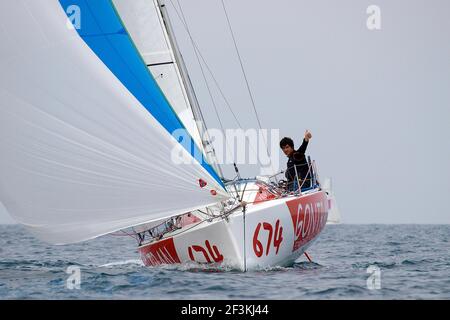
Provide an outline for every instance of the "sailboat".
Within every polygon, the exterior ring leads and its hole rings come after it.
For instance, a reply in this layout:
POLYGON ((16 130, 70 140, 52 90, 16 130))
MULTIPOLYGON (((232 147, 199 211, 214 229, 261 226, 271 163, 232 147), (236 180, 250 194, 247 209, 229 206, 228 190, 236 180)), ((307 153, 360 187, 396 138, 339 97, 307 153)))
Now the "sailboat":
POLYGON ((341 216, 337 202, 334 192, 332 188, 332 179, 330 178, 326 178, 322 184, 322 189, 326 191, 328 195, 328 208, 329 210, 328 215, 327 224, 341 224, 341 216))
POLYGON ((200 107, 174 36, 164 0, 65 0, 55 1, 15 0, 0 2, 0 154, 0 200, 15 219, 41 240, 57 245, 81 242, 110 234, 127 233, 136 239, 143 262, 149 266, 195 262, 220 266, 224 265, 244 271, 275 266, 288 266, 301 256, 316 240, 326 224, 328 212, 328 194, 321 188, 314 161, 309 162, 312 177, 308 187, 288 192, 276 177, 224 179, 209 142, 200 107))

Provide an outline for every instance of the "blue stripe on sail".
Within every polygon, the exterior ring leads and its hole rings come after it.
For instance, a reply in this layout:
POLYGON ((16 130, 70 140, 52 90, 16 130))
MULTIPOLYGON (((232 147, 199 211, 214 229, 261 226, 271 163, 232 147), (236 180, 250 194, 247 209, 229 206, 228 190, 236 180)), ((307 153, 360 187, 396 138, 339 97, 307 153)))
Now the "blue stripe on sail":
MULTIPOLYGON (((184 125, 178 118, 154 79, 150 73, 122 23, 113 5, 111 0, 60 0, 60 3, 70 18, 77 22, 77 17, 72 17, 72 12, 67 9, 74 5, 79 7, 80 16, 78 21, 81 27, 77 30, 79 35, 121 82, 170 134, 178 129, 185 129, 184 125)), ((222 187, 225 187, 217 174, 204 159, 202 153, 195 144, 191 136, 188 134, 191 143, 183 143, 188 152, 195 158, 222 187), (187 150, 190 144, 192 150, 187 150)))

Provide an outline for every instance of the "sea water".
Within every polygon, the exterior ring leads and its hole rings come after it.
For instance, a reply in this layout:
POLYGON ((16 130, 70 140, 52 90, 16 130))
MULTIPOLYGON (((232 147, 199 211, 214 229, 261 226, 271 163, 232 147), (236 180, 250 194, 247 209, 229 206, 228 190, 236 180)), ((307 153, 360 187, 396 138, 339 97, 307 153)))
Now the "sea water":
POLYGON ((308 252, 314 262, 309 262, 303 256, 291 267, 280 267, 244 273, 227 269, 215 270, 198 264, 152 267, 145 267, 140 260, 134 239, 124 236, 106 236, 80 244, 60 246, 48 245, 36 239, 20 225, 0 225, 0 299, 450 299, 450 225, 327 225, 320 237, 308 252))

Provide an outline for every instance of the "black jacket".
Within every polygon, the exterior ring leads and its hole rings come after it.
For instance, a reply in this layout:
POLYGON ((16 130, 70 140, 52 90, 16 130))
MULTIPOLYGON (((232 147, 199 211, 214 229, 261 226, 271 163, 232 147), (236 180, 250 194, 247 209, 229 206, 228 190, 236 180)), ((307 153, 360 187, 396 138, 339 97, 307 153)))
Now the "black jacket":
MULTIPOLYGON (((285 175, 288 181, 291 182, 295 179, 296 174, 294 165, 296 166, 298 175, 299 175, 299 179, 303 180, 306 179, 310 179, 310 175, 308 175, 308 163, 305 154, 308 145, 308 141, 304 139, 302 144, 299 149, 294 152, 288 159, 287 165, 287 169, 285 175)), ((308 181, 304 183, 306 185, 310 182, 308 181)))

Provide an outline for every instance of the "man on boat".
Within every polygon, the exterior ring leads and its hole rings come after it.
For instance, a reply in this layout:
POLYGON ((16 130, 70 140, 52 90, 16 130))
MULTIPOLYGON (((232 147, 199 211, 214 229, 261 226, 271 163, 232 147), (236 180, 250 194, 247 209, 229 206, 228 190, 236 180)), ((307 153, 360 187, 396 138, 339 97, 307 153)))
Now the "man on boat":
POLYGON ((288 158, 287 167, 285 174, 286 178, 288 182, 288 191, 296 191, 300 185, 302 188, 306 188, 310 187, 311 181, 311 177, 307 160, 305 154, 309 141, 312 137, 312 135, 307 129, 304 136, 303 142, 299 149, 295 150, 294 147, 294 143, 292 139, 288 137, 284 137, 280 142, 280 147, 288 158))

